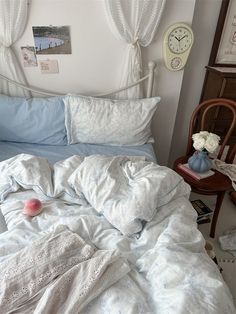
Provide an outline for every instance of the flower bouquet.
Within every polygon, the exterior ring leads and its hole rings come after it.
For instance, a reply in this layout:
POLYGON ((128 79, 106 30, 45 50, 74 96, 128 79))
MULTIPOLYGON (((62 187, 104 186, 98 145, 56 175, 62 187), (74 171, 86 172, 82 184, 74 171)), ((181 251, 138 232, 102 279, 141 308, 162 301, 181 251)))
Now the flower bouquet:
POLYGON ((201 131, 198 133, 196 133, 192 135, 193 143, 193 147, 198 151, 206 151, 210 153, 213 153, 217 149, 219 145, 220 137, 217 135, 213 133, 211 133, 207 131, 201 131))
POLYGON ((218 147, 219 145, 220 138, 217 134, 211 133, 207 131, 201 131, 198 133, 196 133, 192 135, 193 142, 193 146, 196 150, 196 151, 193 156, 189 158, 188 163, 189 167, 193 170, 200 173, 208 171, 212 166, 212 161, 209 159, 208 154, 210 153, 214 153, 218 147))

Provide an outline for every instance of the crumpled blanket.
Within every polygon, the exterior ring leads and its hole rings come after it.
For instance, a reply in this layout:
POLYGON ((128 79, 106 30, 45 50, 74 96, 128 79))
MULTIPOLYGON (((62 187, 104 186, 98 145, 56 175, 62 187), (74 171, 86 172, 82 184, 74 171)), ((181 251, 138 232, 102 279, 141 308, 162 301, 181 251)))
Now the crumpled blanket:
MULTIPOLYGON (((14 288, 18 282, 13 282, 13 286, 6 293, 16 292, 13 296, 17 300, 15 309, 10 313, 62 313, 67 314, 63 307, 65 303, 70 312, 76 307, 81 314, 120 313, 149 314, 153 313, 164 314, 203 313, 216 314, 220 313, 235 314, 232 297, 215 264, 208 256, 204 248, 205 242, 196 225, 196 212, 187 198, 190 190, 180 177, 170 169, 139 160, 133 162, 129 157, 107 157, 101 156, 84 158, 80 163, 80 157, 74 156, 57 164, 58 168, 50 166, 46 160, 27 155, 19 155, 12 159, 0 163, 0 197, 2 201, 0 207, 7 225, 8 231, 0 235, 0 265, 6 265, 0 269, 0 274, 4 272, 11 260, 20 249, 22 253, 34 241, 52 232, 58 225, 64 225, 84 239, 89 246, 101 249, 83 262, 71 265, 69 269, 61 272, 58 276, 38 287, 38 294, 31 290, 24 290, 28 298, 19 301, 21 289, 14 288), (108 252, 108 263, 98 280, 78 303, 72 291, 78 295, 77 282, 80 290, 83 288, 79 268, 92 264, 95 257, 108 252), (138 214, 138 218, 146 219, 141 232, 128 237, 114 227, 116 216, 121 222, 119 211, 114 210, 119 207, 117 191, 126 211, 126 217, 138 214), (30 198, 39 198, 43 203, 44 208, 40 215, 28 217, 22 213, 25 200, 30 198), (113 263, 114 250, 127 260, 131 269, 126 275, 103 291, 103 283, 108 284, 127 271, 125 266, 120 258, 113 263), (92 179, 97 182, 97 193, 87 189, 94 185, 92 179), (61 289, 72 271, 73 276, 65 286, 66 294, 61 289), (110 276, 108 270, 118 261, 123 265, 116 264, 110 276), (111 213, 112 223, 104 216, 111 213), (149 210, 153 211, 153 217, 145 215, 149 210), (137 210, 138 201, 144 211, 137 210), (57 303, 51 301, 49 295, 53 295, 57 303), (115 209, 109 212, 109 204, 115 209), (99 292, 99 297, 93 297, 99 292), (125 268, 124 272, 118 272, 125 268), (102 210, 105 206, 107 211, 102 210)), ((32 267, 28 271, 18 274, 20 284, 30 278, 23 275, 32 274, 32 267)), ((78 241, 79 251, 69 250, 69 261, 85 246, 78 241)), ((41 276, 44 264, 39 264, 39 276, 41 276)), ((55 244, 55 253, 60 246, 55 244)), ((0 313, 8 313, 0 308, 0 313)), ((81 271, 83 276, 88 272, 81 271)), ((11 267, 14 272, 17 267, 11 267)), ((68 237, 63 237, 63 241, 68 237)))
POLYGON ((60 314, 74 314, 80 312, 88 303, 130 271, 129 267, 125 260, 115 251, 105 250, 96 250, 92 246, 87 244, 80 236, 61 225, 55 228, 55 230, 41 237, 0 264, 0 312, 5 314, 14 312, 25 314, 29 313, 60 314))
POLYGON ((21 154, 0 163, 0 202, 3 202, 10 193, 18 191, 21 188, 34 191, 43 197, 48 199, 59 198, 69 202, 84 205, 90 204, 96 211, 103 214, 110 223, 125 235, 131 235, 140 232, 143 227, 143 221, 147 222, 151 221, 156 212, 157 207, 162 206, 173 200, 182 196, 189 196, 190 192, 190 188, 178 174, 169 168, 161 166, 151 162, 144 161, 142 157, 109 156, 95 155, 83 158, 78 156, 73 156, 63 161, 57 163, 52 168, 49 164, 46 159, 25 154, 21 154))

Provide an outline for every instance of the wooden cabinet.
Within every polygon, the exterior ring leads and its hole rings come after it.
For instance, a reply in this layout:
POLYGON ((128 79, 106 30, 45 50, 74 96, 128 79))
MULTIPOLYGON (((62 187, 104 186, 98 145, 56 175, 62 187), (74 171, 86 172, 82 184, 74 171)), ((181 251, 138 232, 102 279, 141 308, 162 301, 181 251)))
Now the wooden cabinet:
POLYGON ((201 98, 201 102, 208 99, 216 98, 220 97, 222 98, 226 98, 234 100, 236 100, 236 68, 224 67, 213 67, 207 66, 206 69, 206 75, 203 87, 201 98))
MULTIPOLYGON (((216 67, 206 66, 206 74, 201 96, 200 102, 210 99, 215 98, 227 98, 236 101, 236 67, 216 67)), ((220 136, 225 133, 226 128, 227 129, 230 122, 229 113, 227 109, 223 109, 216 112, 209 118, 209 123, 212 127, 210 128, 212 132, 217 134, 220 136)), ((235 128, 231 137, 230 143, 236 143, 236 128, 235 128)))

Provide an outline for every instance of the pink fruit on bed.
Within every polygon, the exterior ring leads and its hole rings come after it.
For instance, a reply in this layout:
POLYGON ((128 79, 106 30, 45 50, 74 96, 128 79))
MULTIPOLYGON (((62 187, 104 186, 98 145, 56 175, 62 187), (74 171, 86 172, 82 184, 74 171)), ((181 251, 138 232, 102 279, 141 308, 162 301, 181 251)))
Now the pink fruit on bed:
POLYGON ((23 213, 29 216, 34 216, 38 214, 42 211, 42 204, 40 200, 36 199, 30 199, 26 201, 25 200, 25 205, 23 211, 23 213))

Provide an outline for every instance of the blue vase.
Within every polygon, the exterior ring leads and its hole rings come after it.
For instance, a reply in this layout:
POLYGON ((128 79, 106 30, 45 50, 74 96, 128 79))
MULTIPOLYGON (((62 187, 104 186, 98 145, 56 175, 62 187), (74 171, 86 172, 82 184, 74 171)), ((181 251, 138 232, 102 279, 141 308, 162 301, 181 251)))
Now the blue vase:
POLYGON ((208 156, 208 152, 206 151, 195 151, 193 155, 188 159, 188 164, 190 168, 191 169, 196 172, 201 173, 202 173, 206 172, 210 170, 212 166, 212 162, 210 158, 208 156))

